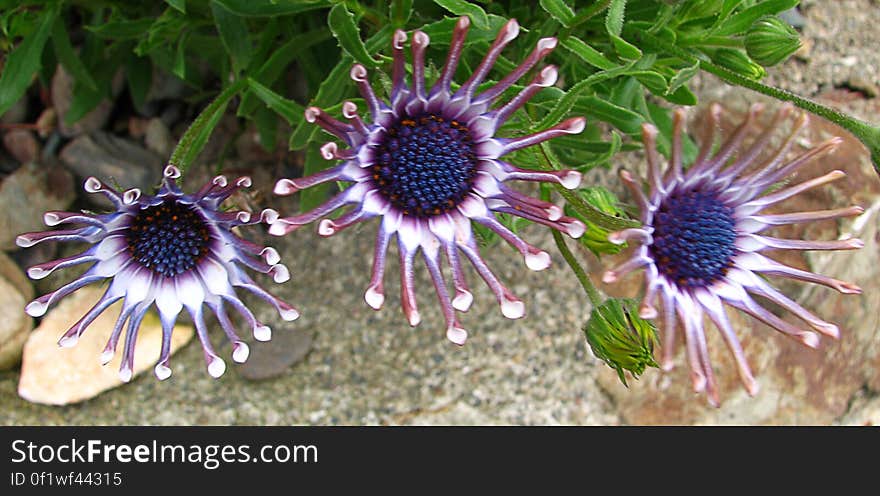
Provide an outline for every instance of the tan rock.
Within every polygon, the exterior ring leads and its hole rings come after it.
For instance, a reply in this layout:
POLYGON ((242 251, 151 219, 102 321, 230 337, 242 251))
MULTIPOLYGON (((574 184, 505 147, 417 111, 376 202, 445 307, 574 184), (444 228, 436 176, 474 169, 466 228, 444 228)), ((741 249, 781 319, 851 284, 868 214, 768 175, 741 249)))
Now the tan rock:
POLYGON ((47 210, 64 210, 75 198, 72 174, 61 168, 31 163, 18 168, 14 173, 4 179, 0 187, 0 249, 7 250, 17 248, 14 241, 19 234, 26 232, 44 230, 43 215, 47 210))
MULTIPOLYGON (((25 344, 18 392, 21 397, 31 402, 54 405, 72 404, 91 398, 107 390, 123 384, 118 375, 124 337, 120 339, 119 347, 112 361, 105 366, 100 365, 100 356, 112 330, 121 307, 121 302, 112 305, 91 324, 73 348, 63 348, 58 345, 58 340, 103 294, 104 288, 94 284, 82 289, 64 299, 58 306, 48 312, 25 344)), ((162 333, 160 321, 152 308, 147 314, 139 329, 135 351, 133 377, 146 370, 151 371, 159 357, 162 333)), ((195 333, 190 325, 176 325, 172 337, 172 353, 190 341, 195 333)))
POLYGON ((16 288, 24 297, 28 301, 32 300, 34 296, 34 289, 32 283, 18 265, 8 256, 4 252, 0 251, 0 278, 4 278, 16 288))
MULTIPOLYGON (((29 301, 15 284, 8 280, 0 272, 0 313, 3 317, 0 321, 0 370, 6 370, 16 365, 21 357, 22 347, 29 333, 33 327, 33 319, 24 312, 24 305, 29 301)), ((28 283, 27 288, 32 289, 28 283)))

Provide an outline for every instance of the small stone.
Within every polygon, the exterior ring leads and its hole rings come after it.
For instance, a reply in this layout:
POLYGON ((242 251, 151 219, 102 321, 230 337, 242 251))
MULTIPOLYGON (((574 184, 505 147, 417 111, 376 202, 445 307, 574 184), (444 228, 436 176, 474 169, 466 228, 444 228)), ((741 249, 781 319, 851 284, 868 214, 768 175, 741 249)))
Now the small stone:
POLYGON ((149 120, 145 130, 144 141, 147 148, 155 153, 159 156, 165 158, 169 158, 174 148, 174 141, 168 128, 160 118, 154 118, 149 120))
POLYGON ((49 210, 63 210, 71 204, 75 197, 71 174, 59 167, 31 163, 17 169, 0 184, 0 249, 7 250, 18 248, 13 240, 21 233, 44 230, 43 213, 49 210))
MULTIPOLYGON (((119 137, 109 133, 98 131, 88 135, 78 136, 60 151, 60 160, 81 179, 93 176, 112 185, 117 183, 122 189, 139 188, 148 192, 159 180, 158 175, 163 162, 161 158, 132 140, 119 137)), ((88 199, 97 205, 111 207, 110 202, 102 195, 87 195, 88 199)))
POLYGON ((839 422, 840 425, 853 426, 880 426, 880 396, 864 397, 857 395, 853 401, 850 409, 839 422))
POLYGON ((274 327, 271 342, 255 342, 250 344, 250 356, 247 361, 238 367, 239 372, 244 378, 252 380, 261 380, 268 379, 282 375, 293 365, 302 361, 312 348, 315 332, 310 329, 304 329, 300 326, 292 325, 288 328, 274 327))
POLYGON ((40 154, 40 144, 36 139, 33 132, 27 129, 13 129, 4 134, 3 139, 4 148, 17 160, 21 163, 26 163, 35 162, 38 158, 40 154))
MULTIPOLYGON (((18 393, 22 398, 35 403, 58 405, 73 404, 93 397, 105 391, 124 384, 118 374, 125 337, 120 339, 119 347, 112 361, 103 367, 100 362, 100 357, 113 328, 122 304, 118 302, 107 309, 88 327, 73 348, 63 348, 58 345, 59 337, 81 318, 84 312, 98 301, 104 290, 99 284, 84 288, 69 296, 48 312, 39 325, 31 334, 24 347, 18 393)), ((159 359, 162 335, 161 323, 152 308, 143 320, 138 332, 135 353, 133 377, 145 371, 151 371, 159 359)), ((191 340, 194 334, 192 327, 187 325, 176 325, 173 330, 171 348, 173 353, 191 340)))
POLYGON ((860 92, 869 98, 877 97, 880 92, 880 87, 872 82, 862 77, 856 76, 852 76, 845 84, 847 87, 860 92))
POLYGON ((34 289, 32 284, 18 264, 11 258, 0 250, 0 277, 12 284, 24 297, 29 302, 34 296, 34 289))
MULTIPOLYGON (((5 278, 0 273, 0 315, 4 316, 0 321, 0 370, 7 370, 16 365, 21 357, 22 347, 29 333, 33 327, 33 319, 26 314, 23 309, 28 300, 18 288, 18 284, 5 278)), ((29 284, 25 286, 33 291, 29 284)))

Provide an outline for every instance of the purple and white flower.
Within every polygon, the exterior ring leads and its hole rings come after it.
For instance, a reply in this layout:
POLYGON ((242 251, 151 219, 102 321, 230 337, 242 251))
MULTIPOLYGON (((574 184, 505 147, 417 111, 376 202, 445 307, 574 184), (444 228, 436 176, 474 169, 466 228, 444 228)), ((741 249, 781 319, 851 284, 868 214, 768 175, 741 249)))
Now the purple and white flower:
POLYGON ((315 106, 307 109, 304 116, 349 146, 343 149, 331 142, 320 149, 327 160, 341 160, 342 164, 305 178, 279 180, 274 193, 284 196, 320 183, 343 181, 354 183, 323 205, 301 215, 274 220, 269 233, 281 236, 349 204, 354 207, 339 218, 320 220, 317 233, 325 237, 372 217, 380 217, 371 280, 365 295, 366 302, 377 311, 384 303, 383 275, 389 243, 396 233, 399 247, 403 310, 411 326, 417 326, 421 318, 415 300, 413 267, 414 257, 420 249, 434 284, 446 321, 447 337, 456 344, 464 344, 467 334, 458 321, 456 311, 467 311, 474 300, 463 275, 462 253, 494 292, 504 315, 512 320, 524 316, 524 304, 501 283, 483 261, 471 228, 471 221, 485 225, 521 252, 529 269, 542 270, 550 265, 549 254, 527 243, 497 220, 495 212, 518 216, 578 237, 586 230, 583 222, 564 216, 561 208, 551 203, 532 198, 507 186, 506 181, 517 180, 559 183, 570 190, 579 186, 581 174, 571 170, 541 171, 521 169, 501 159, 506 154, 562 135, 580 133, 586 124, 584 118, 572 118, 546 130, 520 137, 504 138, 495 136, 497 130, 536 93, 556 83, 557 69, 546 65, 518 94, 504 104, 493 108, 495 101, 557 46, 556 38, 543 38, 517 68, 481 92, 477 92, 503 49, 518 35, 519 27, 515 19, 504 24, 484 58, 467 81, 454 90, 451 83, 462 53, 469 24, 468 17, 457 20, 447 58, 436 82, 428 89, 425 79, 425 52, 430 38, 420 30, 412 34, 412 78, 407 85, 405 71, 407 34, 399 29, 393 36, 392 85, 389 104, 378 97, 369 83, 365 67, 356 63, 349 73, 369 107, 370 123, 361 119, 353 102, 344 102, 342 110, 347 122, 339 121, 315 106), (455 294, 450 296, 440 265, 444 253, 450 264, 455 294))
POLYGON ((42 279, 57 269, 87 263, 94 263, 81 277, 29 303, 25 310, 30 316, 41 317, 50 306, 83 286, 108 279, 112 279, 101 299, 59 339, 62 347, 74 346, 87 327, 113 303, 122 300, 122 308, 101 358, 106 365, 114 356, 123 328, 127 327, 119 374, 124 382, 132 378, 135 343, 139 327, 150 306, 155 303, 160 317, 163 333, 160 358, 153 372, 161 381, 170 377, 171 334, 178 315, 185 306, 191 316, 203 348, 209 374, 216 378, 224 373, 226 365, 211 346, 203 316, 203 304, 212 310, 232 344, 232 359, 239 363, 246 361, 250 349, 238 335, 225 309, 226 304, 235 309, 251 326, 255 339, 266 342, 271 336, 270 328, 261 323, 237 296, 234 287, 244 288, 272 304, 284 320, 295 320, 299 314, 295 309, 267 292, 249 277, 242 266, 267 274, 279 283, 289 280, 289 273, 275 248, 261 246, 239 237, 232 231, 234 227, 259 223, 278 216, 267 208, 258 219, 244 211, 223 211, 220 205, 235 191, 251 185, 250 177, 242 177, 230 184, 224 176, 217 176, 194 194, 184 194, 175 182, 181 172, 175 166, 166 166, 161 187, 155 196, 145 195, 135 188, 120 193, 92 176, 83 183, 87 192, 104 194, 117 209, 109 214, 98 214, 52 211, 44 215, 45 225, 79 224, 71 229, 23 234, 17 237, 17 245, 26 248, 45 241, 80 241, 92 244, 83 253, 30 267, 27 272, 32 279, 42 279))
POLYGON ((862 241, 854 238, 823 241, 785 239, 769 236, 763 231, 777 226, 854 216, 864 211, 859 207, 792 213, 764 213, 765 209, 807 190, 844 177, 844 172, 836 170, 819 177, 768 191, 808 162, 829 152, 842 142, 835 136, 789 161, 787 155, 798 132, 809 122, 806 114, 801 113, 783 144, 765 160, 761 158, 776 128, 781 126, 794 107, 782 105, 766 128, 745 147, 744 143, 750 129, 764 107, 757 103, 728 139, 713 154, 713 147, 721 106, 712 105, 697 158, 686 171, 682 165, 682 134, 686 115, 681 108, 674 113, 670 166, 664 174, 656 149, 656 127, 643 124, 642 135, 648 166, 647 193, 626 170, 620 175, 641 209, 642 227, 612 233, 608 239, 619 244, 629 240, 638 244, 631 258, 603 275, 604 282, 611 283, 635 269, 645 268, 645 293, 639 309, 642 318, 655 318, 658 314, 655 305, 659 295, 664 307, 663 370, 672 369, 677 319, 683 324, 685 348, 694 391, 706 391, 710 404, 720 404, 703 326, 704 316, 708 316, 720 331, 735 360, 741 381, 750 395, 756 395, 758 387, 725 310, 725 304, 742 311, 814 349, 819 343, 819 334, 839 338, 839 327, 817 317, 770 285, 764 276, 775 276, 821 284, 847 294, 859 294, 862 290, 853 284, 785 265, 764 254, 773 250, 845 250, 862 248, 862 241), (751 295, 763 297, 796 315, 816 332, 802 328, 784 320, 759 305, 751 295))

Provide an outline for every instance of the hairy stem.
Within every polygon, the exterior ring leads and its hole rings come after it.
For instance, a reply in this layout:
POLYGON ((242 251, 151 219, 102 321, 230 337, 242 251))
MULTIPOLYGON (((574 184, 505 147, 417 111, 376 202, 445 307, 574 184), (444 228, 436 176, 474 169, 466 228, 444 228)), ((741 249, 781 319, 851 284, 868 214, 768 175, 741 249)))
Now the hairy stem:
POLYGON ((589 276, 576 259, 574 255, 567 246, 564 238, 560 232, 552 229, 552 233, 555 242, 561 254, 574 273, 587 295, 594 308, 598 306, 605 300, 593 284, 589 276))

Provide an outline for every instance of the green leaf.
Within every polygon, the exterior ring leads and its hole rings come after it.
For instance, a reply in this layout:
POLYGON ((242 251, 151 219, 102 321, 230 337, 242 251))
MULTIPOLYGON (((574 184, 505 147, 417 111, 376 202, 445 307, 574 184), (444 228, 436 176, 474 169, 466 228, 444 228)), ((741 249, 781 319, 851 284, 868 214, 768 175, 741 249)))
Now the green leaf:
POLYGON ((243 79, 235 82, 222 91, 196 118, 180 139, 169 160, 169 164, 174 165, 185 173, 188 168, 204 147, 213 131, 223 115, 230 100, 246 87, 247 81, 243 79))
POLYGON ((392 0, 390 4, 390 18, 394 26, 402 28, 411 17, 413 4, 413 0, 392 0))
MULTIPOLYGON (((549 113, 532 129, 544 129, 557 123, 570 110, 574 107, 576 103, 582 100, 584 95, 590 92, 592 87, 601 82, 618 77, 631 75, 657 85, 657 88, 661 95, 665 92, 665 78, 661 88, 659 78, 663 77, 657 73, 634 68, 634 63, 595 73, 573 85, 566 94, 557 100, 555 105, 549 113)), ((619 107, 629 113, 633 112, 619 107)))
MULTIPOLYGON (((313 46, 330 38, 331 34, 327 30, 322 29, 298 34, 273 51, 272 55, 255 71, 251 77, 262 85, 271 85, 279 78, 286 67, 304 50, 308 50, 313 46)), ((249 115, 254 109, 257 102, 250 91, 243 96, 238 115, 249 115)))
POLYGON ((652 93, 661 96, 668 94, 668 84, 666 78, 654 71, 637 71, 630 74, 633 76, 648 89, 652 93))
POLYGON ((616 132, 612 131, 612 141, 589 141, 584 139, 580 136, 561 136, 553 139, 554 148, 574 150, 587 153, 604 155, 616 153, 618 151, 631 151, 641 149, 640 145, 619 142, 621 137, 616 132))
POLYGON ((618 36, 614 35, 609 35, 616 52, 622 58, 630 60, 638 60, 642 55, 641 50, 618 36))
POLYGON ((278 126, 279 119, 277 114, 271 109, 267 107, 261 107, 254 113, 253 120, 256 126, 260 143, 264 150, 269 151, 274 150, 277 142, 278 126))
POLYGON ((578 99, 576 107, 577 111, 588 117, 592 117, 612 125, 629 135, 638 135, 641 131, 641 125, 645 120, 642 116, 626 108, 614 104, 596 96, 585 96, 578 99))
POLYGON ((142 56, 153 53, 157 50, 168 49, 168 44, 177 39, 180 35, 191 23, 186 16, 173 8, 169 7, 162 12, 149 27, 145 35, 141 37, 134 51, 138 56, 142 56))
MULTIPOLYGON (((452 36, 457 20, 454 18, 445 18, 442 20, 421 26, 421 30, 430 36, 432 44, 443 45, 447 45, 451 42, 452 36)), ((489 29, 483 30, 471 30, 468 34, 468 46, 481 41, 491 41, 495 39, 497 31, 509 20, 505 18, 495 15, 489 15, 489 29)))
POLYGON ((93 90, 97 90, 97 85, 87 69, 76 53, 70 42, 69 36, 62 19, 58 17, 53 25, 52 36, 53 46, 56 55, 60 63, 73 78, 79 83, 93 90))
POLYGON ((681 86, 675 90, 663 96, 663 98, 672 103, 679 105, 691 106, 696 105, 698 100, 695 94, 686 86, 681 86))
POLYGON ((165 0, 166 3, 177 10, 182 14, 186 14, 186 0, 165 0))
POLYGON ((85 29, 103 38, 115 40, 134 39, 139 38, 149 31, 155 20, 153 17, 137 19, 113 21, 101 24, 85 26, 85 29))
POLYGON ((56 3, 52 5, 42 17, 35 31, 25 38, 15 50, 9 54, 0 76, 0 116, 4 113, 24 95, 31 82, 33 77, 40 69, 42 53, 51 33, 61 5, 56 3))
POLYGON ((608 59, 601 53, 583 41, 576 37, 572 36, 562 41, 561 45, 587 63, 597 68, 607 70, 616 67, 616 64, 608 59))
POLYGON ((181 79, 186 80, 186 47, 187 35, 183 34, 179 39, 171 72, 181 79))
POLYGON ((611 0, 611 1, 606 14, 605 24, 607 32, 614 37, 619 37, 623 29, 626 0, 611 0))
POLYGON ((546 129, 558 123, 570 110, 575 104, 581 95, 591 90, 592 82, 588 79, 579 82, 570 88, 563 97, 558 100, 556 104, 546 116, 538 123, 531 128, 537 130, 546 129))
POLYGON ((673 93, 693 77, 699 72, 699 62, 694 63, 694 64, 681 69, 670 79, 669 86, 667 93, 673 93))
POLYGON ((130 95, 135 108, 142 109, 148 92, 152 82, 152 64, 149 58, 132 56, 126 60, 126 77, 130 95))
POLYGON ((540 0, 539 3, 543 10, 565 27, 570 27, 575 15, 572 9, 562 0, 540 0))
POLYGON ((90 89, 81 85, 78 81, 74 84, 72 97, 69 109, 63 117, 68 126, 83 118, 104 100, 111 97, 112 91, 111 83, 118 69, 122 64, 125 57, 129 56, 131 48, 131 43, 110 45, 104 48, 104 42, 93 36, 83 48, 83 59, 88 65, 97 83, 97 89, 90 89), (89 43, 93 47, 86 54, 89 43))
POLYGON ((248 85, 255 95, 269 107, 283 117, 292 126, 297 126, 303 119, 305 109, 302 105, 283 97, 251 78, 247 78, 248 85))
POLYGON ((249 65, 252 55, 253 48, 249 38, 248 28, 244 19, 228 10, 218 0, 214 0, 210 3, 215 24, 220 35, 221 41, 229 53, 235 74, 239 74, 249 65))
POLYGON ((307 11, 331 6, 334 3, 329 0, 216 0, 233 13, 240 16, 257 17, 277 16, 301 13, 307 11))
POLYGON ((334 6, 331 10, 328 16, 328 23, 333 34, 343 49, 356 60, 368 68, 375 68, 379 66, 379 62, 372 58, 366 48, 360 36, 360 30, 352 14, 347 10, 344 4, 341 3, 334 6))
POLYGON ((737 34, 744 32, 758 19, 764 15, 775 14, 794 7, 799 3, 799 0, 767 0, 739 12, 730 17, 725 21, 721 25, 713 34, 723 36, 737 34))
POLYGON ((434 2, 450 12, 458 16, 467 15, 475 27, 481 30, 489 29, 489 19, 485 11, 479 6, 470 2, 462 0, 434 0, 434 2))

